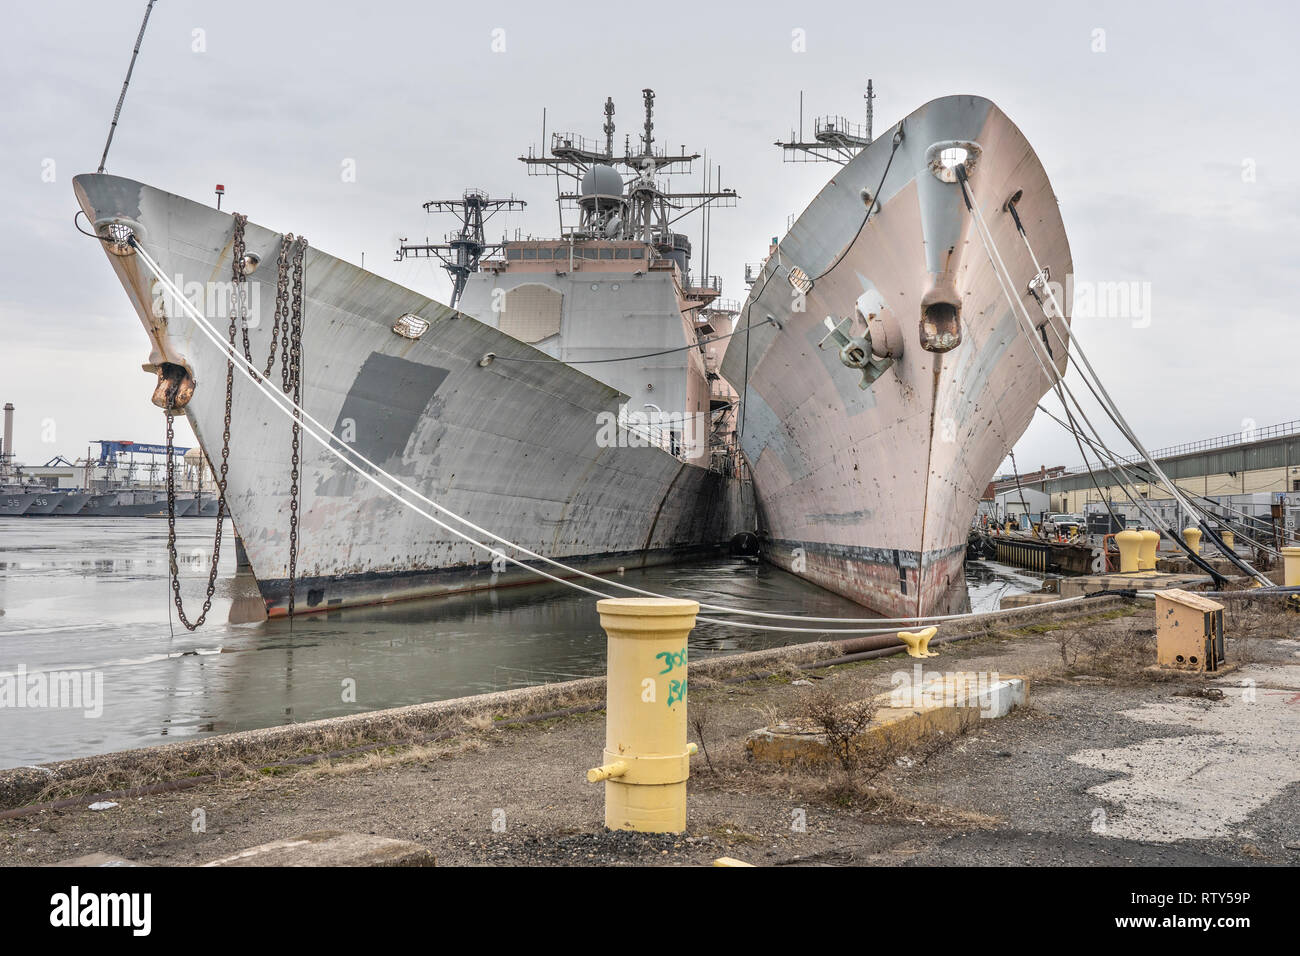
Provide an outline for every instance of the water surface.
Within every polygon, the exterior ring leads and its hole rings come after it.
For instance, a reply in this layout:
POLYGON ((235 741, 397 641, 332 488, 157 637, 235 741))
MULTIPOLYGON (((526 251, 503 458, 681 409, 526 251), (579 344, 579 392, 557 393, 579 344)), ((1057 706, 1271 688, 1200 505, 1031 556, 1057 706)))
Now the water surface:
MULTIPOLYGON (((253 624, 230 624, 230 611, 256 594, 249 576, 237 574, 228 524, 212 608, 202 629, 190 633, 176 621, 166 577, 166 523, 158 518, 0 518, 0 672, 79 672, 87 682, 102 673, 102 715, 88 718, 83 710, 0 706, 0 767, 24 765, 219 733, 329 717, 603 673, 605 642, 592 597, 553 583, 349 610, 253 624), (344 700, 347 686, 355 687, 355 701, 344 700)), ((765 611, 862 618, 872 616, 864 608, 770 566, 728 559, 627 572, 618 580, 658 593, 765 611)), ((184 601, 192 620, 201 609, 215 519, 181 519, 177 524, 184 601)), ((771 634, 732 625, 700 623, 690 637, 692 658, 816 639, 817 635, 771 634)), ((1002 592, 1037 588, 1034 576, 988 562, 972 562, 967 576, 975 609, 994 607, 1002 592)))

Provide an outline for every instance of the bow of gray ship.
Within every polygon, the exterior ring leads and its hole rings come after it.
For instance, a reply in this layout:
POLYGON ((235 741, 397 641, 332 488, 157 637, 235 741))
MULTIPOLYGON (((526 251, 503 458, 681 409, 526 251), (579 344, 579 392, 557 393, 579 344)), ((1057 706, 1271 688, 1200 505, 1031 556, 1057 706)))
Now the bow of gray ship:
MULTIPOLYGON (((1063 282, 1072 270, 1069 246, 1048 176, 1023 134, 992 102, 979 96, 950 96, 930 102, 851 156, 774 246, 741 312, 740 325, 754 330, 730 341, 721 371, 743 397, 740 443, 753 475, 767 556, 781 566, 874 609, 900 617, 960 610, 965 600, 963 560, 970 524, 988 482, 1030 422, 1038 402, 1051 385, 997 279, 958 180, 959 165, 1009 273, 1062 373, 1068 356, 1044 326, 1069 320, 1043 307, 1041 282, 1063 282), (1017 231, 1013 207, 1045 269, 1041 278, 1017 231)), ((819 123, 818 138, 843 148, 845 135, 819 123)))

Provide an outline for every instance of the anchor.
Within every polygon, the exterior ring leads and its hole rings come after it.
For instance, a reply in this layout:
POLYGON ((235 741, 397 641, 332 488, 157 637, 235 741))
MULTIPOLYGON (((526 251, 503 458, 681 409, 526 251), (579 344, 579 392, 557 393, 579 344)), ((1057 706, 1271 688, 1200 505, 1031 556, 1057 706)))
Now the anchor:
POLYGON ((836 324, 832 316, 827 316, 823 322, 830 331, 819 343, 819 348, 825 348, 828 340, 833 340, 839 347, 839 359, 845 366, 862 371, 862 379, 859 383, 859 388, 865 390, 887 370, 895 361, 891 358, 884 358, 873 356, 870 331, 868 328, 862 336, 849 334, 853 323, 852 317, 836 324))

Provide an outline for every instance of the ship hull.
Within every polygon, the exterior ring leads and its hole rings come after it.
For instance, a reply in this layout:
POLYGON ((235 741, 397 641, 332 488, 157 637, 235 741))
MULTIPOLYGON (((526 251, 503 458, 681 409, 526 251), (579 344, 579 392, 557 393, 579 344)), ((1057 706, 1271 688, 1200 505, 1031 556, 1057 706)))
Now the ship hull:
POLYGON ((31 498, 27 492, 0 493, 0 516, 21 516, 26 512, 31 503, 31 498))
MULTIPOLYGON (((311 247, 305 253, 302 396, 305 410, 350 447, 432 500, 519 545, 551 558, 604 571, 706 553, 730 534, 723 519, 735 483, 653 447, 608 442, 605 424, 627 396, 482 323, 311 247), (396 335, 392 326, 407 313, 421 317, 430 327, 418 340, 396 335)), ((538 580, 531 573, 500 561, 494 571, 491 552, 463 540, 385 493, 304 436, 294 610, 319 610, 538 580)), ((291 424, 250 382, 235 374, 226 502, 271 616, 286 612, 289 597, 291 424)), ((129 180, 90 174, 75 178, 78 200, 98 230, 113 222, 126 222, 165 274, 185 282, 222 283, 230 277, 233 223, 229 215, 129 180)), ((180 365, 197 383, 185 412, 212 466, 221 466, 226 358, 178 308, 153 308, 152 276, 135 254, 108 256, 133 302, 150 340, 149 366, 180 365)), ((249 285, 263 320, 250 329, 251 347, 260 364, 268 353, 281 235, 249 222, 246 247, 264 263, 249 285)), ((485 537, 441 518, 479 541, 485 537)), ((212 321, 224 333, 228 320, 224 315, 212 321)))
POLYGON ((36 493, 29 493, 29 503, 23 514, 27 516, 43 516, 52 514, 59 507, 63 496, 57 492, 40 492, 36 493))
MULTIPOLYGON (((930 615, 960 609, 963 591, 962 558, 971 520, 987 483, 1027 426, 1050 382, 1000 288, 956 183, 941 182, 926 158, 943 142, 976 143, 980 151, 969 181, 1000 253, 1036 324, 1049 320, 1025 289, 1036 271, 1002 203, 1019 191, 1018 208, 1036 252, 1055 280, 1064 281, 1073 267, 1055 197, 1040 163, 1020 131, 987 99, 960 95, 933 101, 904 119, 902 139, 891 162, 892 129, 837 173, 784 236, 742 311, 740 324, 754 326, 771 314, 781 326, 764 325, 729 344, 722 373, 744 397, 739 441, 753 474, 768 558, 788 570, 890 616, 930 615), (865 389, 861 373, 842 364, 837 348, 821 348, 828 316, 874 328, 873 349, 888 342, 896 353, 893 364, 865 389), (946 353, 922 349, 919 327, 924 303, 938 288, 956 288, 963 341, 946 353), (812 281, 800 303, 790 280, 795 267, 812 281), (865 224, 866 193, 877 206, 865 224)), ((1067 357, 1049 330, 1057 369, 1063 373, 1067 357)))
POLYGON ((79 493, 69 492, 64 494, 63 498, 53 513, 57 516, 74 516, 82 513, 90 500, 91 495, 87 493, 79 493))

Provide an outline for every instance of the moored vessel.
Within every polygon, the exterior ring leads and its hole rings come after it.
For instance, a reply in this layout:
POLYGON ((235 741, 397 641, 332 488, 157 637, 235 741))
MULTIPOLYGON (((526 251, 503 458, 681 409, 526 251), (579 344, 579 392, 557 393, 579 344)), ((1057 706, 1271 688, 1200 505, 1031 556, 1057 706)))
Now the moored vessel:
MULTIPOLYGON (((376 467, 454 512, 533 552, 596 572, 670 561, 705 553, 747 526, 742 482, 728 431, 735 403, 715 407, 705 351, 709 337, 681 306, 689 298, 688 253, 669 236, 626 243, 627 259, 599 245, 593 262, 624 260, 628 284, 654 269, 653 286, 666 296, 639 324, 670 340, 682 361, 659 377, 662 419, 628 407, 631 395, 462 309, 452 309, 307 245, 305 241, 129 179, 97 173, 75 177, 76 195, 144 325, 151 348, 147 367, 159 377, 154 401, 188 417, 215 473, 227 472, 225 500, 270 614, 379 602, 536 580, 533 575, 423 518, 363 476, 376 467), (213 277, 229 277, 217 323, 274 384, 301 398, 301 408, 371 465, 352 469, 311 440, 296 441, 292 426, 247 379, 235 374, 226 403, 227 353, 207 337, 175 293, 195 276, 211 287, 213 277), (233 423, 229 441, 222 439, 225 419, 233 423), (630 248, 642 250, 635 267, 630 248)), ((569 347, 588 346, 619 362, 643 363, 645 347, 609 305, 611 322, 598 332, 561 310, 569 347)), ((653 189, 657 153, 649 150, 641 188, 653 189)), ((551 244, 575 248, 603 241, 574 234, 551 244)), ((507 319, 530 304, 505 294, 507 319)))
POLYGON ((1066 368, 1067 316, 1050 315, 1045 288, 1072 273, 1070 250, 1050 182, 1026 138, 991 101, 978 96, 951 96, 931 101, 874 140, 819 122, 817 141, 829 140, 843 165, 770 252, 741 314, 740 325, 752 331, 730 341, 721 372, 743 396, 739 437, 753 476, 767 558, 796 574, 890 616, 926 615, 960 609, 966 598, 962 570, 968 530, 986 484, 1030 422, 1038 401, 1052 386, 995 273, 967 200, 982 210, 993 241, 1035 319, 1059 372, 1066 368), (1020 239, 1017 216, 1045 268, 1040 274, 1020 239))

